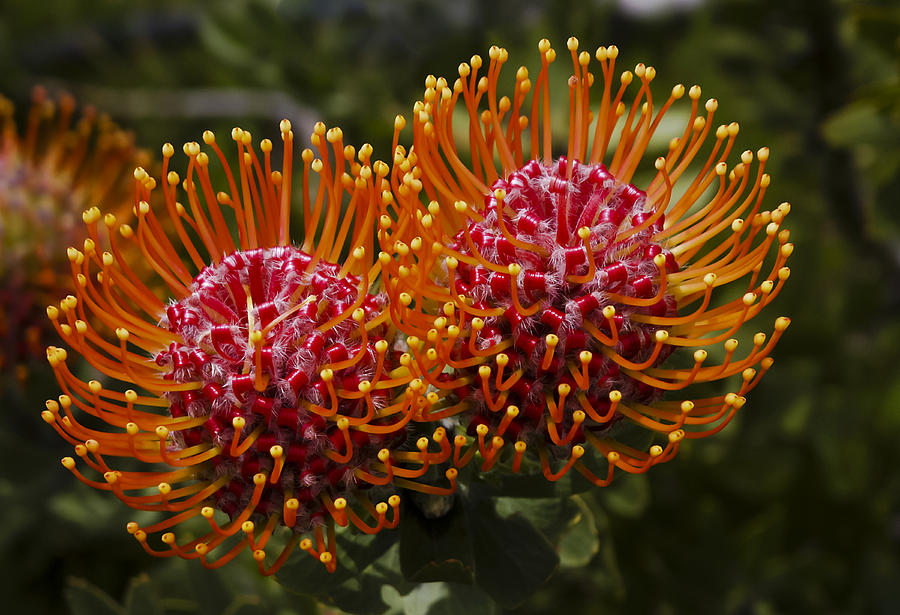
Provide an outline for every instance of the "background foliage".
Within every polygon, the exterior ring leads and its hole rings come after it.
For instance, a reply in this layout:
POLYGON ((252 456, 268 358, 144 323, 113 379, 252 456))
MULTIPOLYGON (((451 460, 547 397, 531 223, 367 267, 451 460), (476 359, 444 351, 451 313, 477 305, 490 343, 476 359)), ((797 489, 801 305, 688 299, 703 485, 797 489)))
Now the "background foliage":
POLYGON ((625 67, 644 60, 658 68, 658 85, 698 83, 720 102, 720 118, 741 121, 740 149, 770 146, 771 203, 792 202, 793 276, 776 305, 795 322, 775 353, 776 364, 736 421, 718 437, 686 444, 678 458, 643 477, 620 477, 611 488, 564 499, 491 498, 491 485, 477 485, 457 500, 446 524, 436 525, 407 507, 403 529, 346 545, 346 572, 325 580, 311 562, 296 560, 281 574, 286 584, 329 601, 324 608, 236 563, 216 575, 184 562, 151 560, 123 530, 129 514, 118 501, 81 487, 57 462, 69 449, 39 418, 43 400, 57 389, 38 369, 25 391, 4 391, 0 427, 0 590, 19 612, 44 613, 307 613, 332 609, 426 613, 487 612, 518 605, 516 612, 657 613, 896 613, 900 608, 900 368, 900 72, 900 8, 893 2, 748 0, 614 1, 345 0, 309 1, 240 0, 211 4, 150 0, 82 2, 6 0, 0 10, 0 91, 25 108, 33 84, 67 91, 109 113, 147 148, 197 139, 206 127, 226 132, 237 123, 262 136, 277 135, 277 119, 288 116, 303 135, 318 118, 343 127, 348 143, 370 141, 386 159, 394 114, 410 110, 426 74, 454 74, 457 63, 497 42, 509 49, 512 64, 535 62, 537 40, 546 35, 559 49, 572 33, 587 47, 616 43, 625 67), (475 584, 410 583, 446 577, 475 584))

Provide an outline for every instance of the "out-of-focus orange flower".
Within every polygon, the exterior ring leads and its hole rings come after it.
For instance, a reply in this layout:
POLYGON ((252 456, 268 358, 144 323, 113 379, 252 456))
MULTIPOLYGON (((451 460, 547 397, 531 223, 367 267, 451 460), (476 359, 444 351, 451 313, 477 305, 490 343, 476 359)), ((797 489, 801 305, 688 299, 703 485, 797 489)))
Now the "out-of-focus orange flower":
POLYGON ((499 89, 508 51, 492 46, 486 68, 478 55, 459 66, 457 79, 427 77, 425 93, 412 112, 413 148, 399 146, 406 119, 396 119, 390 216, 382 216, 379 229, 393 320, 406 335, 423 376, 443 400, 433 405, 431 418, 459 416, 469 435, 455 437, 454 461, 461 467, 479 451, 485 471, 507 452, 518 472, 527 449, 536 452, 546 479, 556 480, 573 468, 599 486, 609 484, 615 469, 639 473, 674 456, 684 438, 706 437, 722 429, 744 404, 746 394, 772 364, 771 352, 790 320, 778 317, 771 335, 746 333, 747 324, 778 294, 790 273, 785 263, 793 248, 783 222, 791 207, 786 203, 767 211, 762 202, 771 178, 765 172, 769 149, 732 155, 739 124, 714 124, 717 100, 701 101, 701 87, 674 86, 661 101, 651 91, 656 69, 642 64, 616 75, 617 47, 599 47, 592 58, 573 37, 566 43, 574 70, 567 82, 556 82, 549 68, 557 54, 546 39, 539 43, 541 66, 535 77, 522 66, 507 96, 499 89), (737 387, 723 396, 698 397, 696 384, 713 382, 737 376, 737 387), (653 435, 652 443, 635 444, 624 435, 626 421, 653 435), (586 443, 600 454, 599 469, 585 463, 586 443))
POLYGON ((182 148, 189 159, 184 177, 172 169, 173 145, 165 144, 160 184, 140 167, 134 173, 136 227, 92 207, 83 214, 88 240, 67 250, 76 292, 46 311, 71 351, 51 346, 46 353, 64 393, 48 403, 42 417, 75 447, 76 457, 65 457, 62 464, 88 485, 111 492, 133 508, 166 513, 165 518, 148 524, 130 523, 127 530, 152 554, 198 559, 207 567, 218 567, 249 548, 265 575, 278 570, 297 544, 333 571, 336 565, 335 526, 352 524, 367 534, 398 524, 398 486, 442 494, 453 490, 456 470, 446 471, 449 487, 421 485, 414 481, 453 452, 442 427, 408 445, 408 424, 428 405, 424 383, 411 377, 407 357, 396 357, 384 295, 378 291, 373 230, 388 165, 370 160, 372 147, 345 147, 341 131, 318 123, 295 173, 291 124, 281 123, 282 171, 273 170, 273 143, 267 139, 254 146, 250 132, 234 129, 238 165, 232 170, 211 131, 182 148), (74 350, 117 385, 78 377, 68 366, 67 356, 74 350), (292 243, 291 224, 294 181, 301 183, 302 242, 292 243), (154 273, 153 280, 136 273, 122 255, 126 245, 135 246, 154 273), (224 178, 221 190, 213 185, 216 174, 224 178), (165 300, 150 289, 167 288, 165 300), (126 458, 121 470, 111 461, 116 458, 126 458))
POLYGON ((81 235, 80 213, 89 206, 100 204, 113 211, 132 206, 127 171, 137 165, 145 164, 146 155, 135 148, 132 135, 119 129, 105 116, 99 115, 90 107, 84 109, 79 120, 75 121, 75 100, 66 94, 54 102, 43 88, 36 88, 24 127, 20 132, 15 125, 13 104, 0 95, 0 261, 0 370, 17 370, 19 379, 24 378, 28 359, 40 357, 47 342, 46 335, 52 331, 43 315, 43 307, 56 296, 60 286, 68 287, 68 261, 58 247, 74 242, 81 235))

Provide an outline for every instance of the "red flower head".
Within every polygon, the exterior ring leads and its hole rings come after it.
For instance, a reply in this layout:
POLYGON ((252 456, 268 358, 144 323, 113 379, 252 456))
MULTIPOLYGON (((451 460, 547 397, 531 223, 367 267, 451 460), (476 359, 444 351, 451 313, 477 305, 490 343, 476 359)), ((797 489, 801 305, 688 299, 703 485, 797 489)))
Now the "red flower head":
POLYGON ((130 522, 128 529, 150 554, 200 559, 206 567, 220 566, 248 547, 266 575, 278 569, 296 544, 335 570, 334 526, 352 524, 368 534, 397 525, 399 499, 391 487, 402 486, 438 493, 452 489, 456 470, 449 470, 450 488, 421 486, 412 481, 451 455, 442 427, 408 447, 407 425, 428 405, 423 384, 397 363, 383 296, 373 284, 380 266, 372 261, 377 199, 388 165, 370 160, 371 146, 345 147, 340 129, 317 125, 311 139, 314 148, 302 152, 302 244, 292 244, 293 133, 287 120, 280 125, 284 149, 281 171, 273 171, 273 145, 267 138, 254 147, 250 132, 234 129, 238 166, 232 172, 212 132, 203 133, 206 152, 196 141, 183 146, 189 161, 184 179, 170 167, 175 148, 166 143, 160 185, 141 168, 136 169, 135 228, 93 208, 83 213, 89 238, 68 252, 77 293, 47 311, 65 342, 121 388, 99 380, 83 381, 67 367, 67 350, 51 346, 46 353, 65 394, 48 402, 42 417, 74 445, 80 464, 68 456, 62 463, 85 483, 113 493, 133 508, 170 513, 149 526, 130 522), (136 274, 122 254, 123 244, 135 244, 159 280, 148 280, 136 274), (147 471, 118 470, 110 461, 117 456, 148 464, 147 471), (162 285, 169 289, 167 303, 149 289, 162 285), (101 481, 84 476, 79 465, 102 475, 101 481), (225 178, 222 191, 213 186, 216 174, 225 178), (269 564, 267 553, 280 553, 269 564))
POLYGON ((40 315, 41 307, 54 299, 60 286, 67 287, 68 261, 58 249, 59 242, 70 243, 80 236, 81 226, 77 216, 87 207, 99 203, 114 211, 128 209, 131 201, 127 170, 144 162, 147 156, 134 147, 132 136, 119 129, 106 117, 87 107, 75 123, 75 100, 66 94, 54 103, 43 88, 35 88, 31 107, 23 128, 18 132, 14 120, 12 103, 0 95, 0 250, 0 340, 0 370, 18 370, 19 379, 24 378, 28 361, 40 357, 53 328, 40 315))
POLYGON ((736 123, 715 126, 716 99, 700 103, 701 87, 676 85, 660 105, 650 87, 657 71, 642 64, 615 76, 616 47, 600 47, 595 54, 599 69, 573 37, 568 42, 574 73, 568 78, 568 105, 550 105, 557 92, 548 66, 557 58, 547 39, 540 42, 541 66, 535 80, 523 66, 508 97, 498 91, 507 51, 492 46, 485 75, 479 55, 459 66, 459 79, 427 77, 424 97, 413 107, 413 148, 397 146, 406 122, 399 116, 395 124, 392 217, 382 216, 380 230, 394 321, 409 337, 422 372, 444 400, 433 407, 432 417, 460 415, 472 440, 456 436, 455 462, 463 466, 479 451, 486 471, 508 448, 517 472, 527 449, 536 451, 546 478, 556 480, 573 467, 598 486, 608 484, 616 468, 637 473, 674 456, 683 438, 703 437, 721 430, 745 402, 745 395, 772 364, 770 352, 790 321, 778 317, 772 334, 746 335, 743 326, 777 295, 790 273, 784 263, 793 249, 782 223, 790 208, 786 202, 771 211, 762 208, 770 177, 764 172, 769 150, 744 151, 737 162, 728 162, 739 129, 736 123), (738 375, 737 388, 724 395, 702 398, 690 395, 690 385, 724 379, 738 375), (662 119, 687 93, 686 120, 676 134, 662 119), (639 426, 656 436, 649 446, 624 439, 623 420, 639 426), (552 130, 568 108, 567 146, 557 151, 552 130), (582 460, 586 442, 604 458, 599 474, 582 460))

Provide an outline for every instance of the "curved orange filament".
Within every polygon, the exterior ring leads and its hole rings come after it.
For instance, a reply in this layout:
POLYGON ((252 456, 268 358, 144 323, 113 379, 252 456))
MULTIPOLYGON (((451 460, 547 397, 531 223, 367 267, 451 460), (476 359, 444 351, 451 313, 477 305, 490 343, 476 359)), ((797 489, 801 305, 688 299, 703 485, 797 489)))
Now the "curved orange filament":
POLYGON ((561 478, 572 468, 575 463, 584 453, 584 449, 578 444, 573 447, 569 458, 563 467, 556 472, 553 472, 549 464, 546 448, 542 446, 538 451, 543 473, 545 477, 548 481, 555 482, 561 478))

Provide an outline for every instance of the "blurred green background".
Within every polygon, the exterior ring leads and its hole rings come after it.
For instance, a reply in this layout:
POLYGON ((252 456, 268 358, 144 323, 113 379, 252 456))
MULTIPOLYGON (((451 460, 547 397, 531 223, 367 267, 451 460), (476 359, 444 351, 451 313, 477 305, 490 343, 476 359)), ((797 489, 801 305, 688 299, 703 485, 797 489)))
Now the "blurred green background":
MULTIPOLYGON (((720 102, 718 120, 741 122, 738 150, 771 147, 769 205, 791 201, 792 277, 769 316, 790 315, 794 323, 775 352, 776 363, 736 420, 716 437, 687 443, 676 460, 640 477, 620 476, 615 487, 584 499, 594 512, 600 549, 587 565, 563 567, 518 610, 523 613, 885 613, 900 613, 900 166, 900 6, 895 2, 819 0, 620 0, 616 1, 346 0, 313 1, 235 0, 207 4, 156 0, 4 0, 0 13, 0 91, 25 109, 34 84, 66 91, 108 113, 154 153, 164 141, 197 140, 204 128, 226 133, 238 123, 258 136, 277 136, 277 120, 287 116, 304 139, 317 119, 342 126, 348 143, 370 142, 387 159, 394 114, 409 111, 428 73, 453 75, 459 62, 495 43, 509 49, 511 65, 535 65, 537 39, 547 36, 559 50, 572 34, 588 49, 616 43, 622 70, 641 60, 657 67, 657 87, 698 83, 720 102)), ((152 559, 123 531, 129 512, 115 499, 82 487, 57 462, 70 448, 39 418, 45 397, 56 395, 56 385, 38 373, 26 391, 4 393, 0 426, 0 588, 7 613, 197 613, 315 613, 316 605, 237 563, 215 576, 196 565, 152 559)), ((449 612, 446 601, 427 612, 449 612)), ((414 612, 416 600, 401 603, 414 612)))

